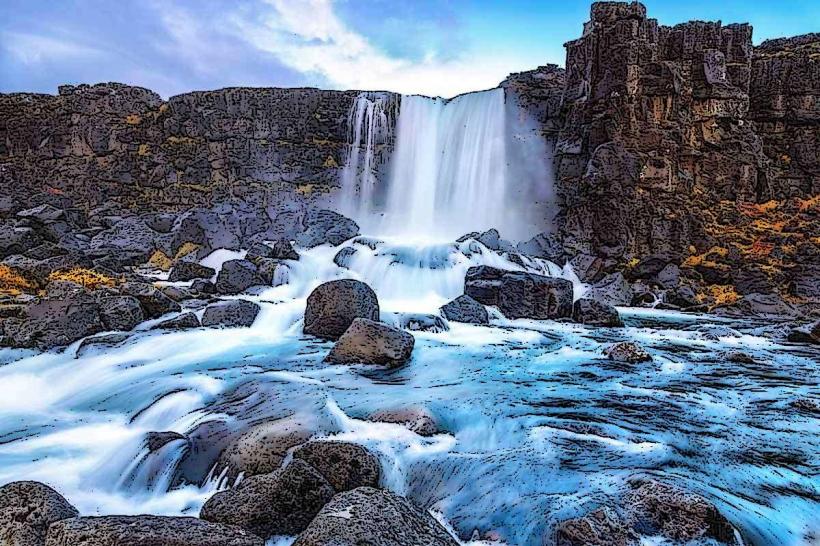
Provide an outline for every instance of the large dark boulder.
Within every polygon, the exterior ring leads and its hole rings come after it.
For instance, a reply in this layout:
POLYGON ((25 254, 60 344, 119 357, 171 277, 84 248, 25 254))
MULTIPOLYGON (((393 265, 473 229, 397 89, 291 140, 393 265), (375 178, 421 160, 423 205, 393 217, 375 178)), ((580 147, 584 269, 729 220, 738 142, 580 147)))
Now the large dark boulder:
POLYGON ((250 327, 254 322, 260 310, 259 305, 251 301, 240 299, 217 302, 206 307, 201 320, 202 326, 209 327, 250 327))
POLYGON ((816 322, 793 328, 788 334, 787 339, 792 342, 799 343, 803 343, 820 344, 820 321, 814 321, 816 322))
POLYGON ((396 408, 379 410, 368 416, 368 420, 378 422, 391 423, 404 425, 410 430, 421 436, 431 436, 439 433, 440 431, 438 423, 436 419, 426 408, 418 406, 396 408))
POLYGON ((179 248, 186 244, 191 243, 198 245, 202 248, 202 254, 220 248, 238 250, 241 246, 241 228, 229 214, 225 214, 212 210, 197 208, 185 212, 178 217, 172 230, 171 254, 175 254, 179 248))
POLYGON ((292 535, 303 531, 324 505, 330 501, 336 491, 318 471, 302 460, 294 459, 289 465, 272 473, 249 477, 241 482, 236 488, 217 493, 206 502, 201 511, 200 516, 203 520, 238 526, 252 533, 266 537, 274 535, 292 535))
MULTIPOLYGON (((39 246, 39 239, 33 228, 27 227, 17 227, 10 223, 0 224, 0 260, 8 257, 6 256, 27 254, 33 248, 39 246)), ((42 259, 42 257, 32 257, 36 259, 42 259)))
POLYGON ((639 345, 633 342, 620 342, 609 346, 604 350, 604 354, 612 361, 621 362, 633 364, 652 360, 652 356, 639 345))
POLYGON ((585 295, 585 297, 615 306, 627 306, 631 305, 634 297, 634 292, 632 286, 624 277, 622 273, 618 272, 607 275, 591 286, 590 290, 585 295))
POLYGON ((216 467, 219 473, 224 472, 229 482, 234 480, 241 473, 246 477, 274 472, 280 467, 289 449, 308 441, 314 433, 313 429, 307 421, 295 416, 263 422, 253 426, 232 441, 219 456, 216 467))
POLYGON ((156 241, 159 234, 153 230, 140 217, 130 217, 119 221, 110 228, 93 237, 90 244, 92 249, 109 249, 113 252, 122 251, 132 251, 137 252, 147 258, 157 247, 156 241))
POLYGON ((375 293, 367 284, 351 279, 344 279, 324 283, 314 289, 307 299, 304 321, 304 333, 327 339, 337 339, 346 331, 356 318, 362 318, 374 321, 379 321, 379 304, 375 293))
POLYGON ((146 318, 139 301, 134 296, 108 296, 100 300, 100 312, 102 321, 108 330, 114 330, 127 331, 134 328, 146 318))
POLYGON ((151 329, 158 330, 182 330, 196 328, 201 325, 199 320, 195 313, 191 312, 186 312, 174 317, 163 320, 152 326, 151 329))
POLYGON ((226 261, 219 272, 216 282, 216 291, 221 294, 237 294, 242 292, 253 286, 263 285, 267 284, 259 274, 256 266, 251 261, 240 259, 226 261))
POLYGON ((79 513, 66 499, 53 489, 39 482, 27 481, 10 482, 0 488, 0 544, 12 546, 43 546, 50 525, 61 520, 77 517, 79 513))
POLYGON ((245 256, 245 259, 258 265, 258 260, 261 258, 274 258, 274 252, 272 247, 262 242, 255 242, 248 250, 245 256))
POLYGON ((623 326, 623 323, 617 310, 611 305, 587 298, 581 298, 574 303, 572 317, 573 321, 583 324, 594 326, 614 327, 623 326))
POLYGON ((518 244, 517 249, 519 253, 532 257, 544 258, 560 265, 565 264, 564 250, 559 237, 557 235, 548 233, 542 233, 535 236, 529 240, 518 244))
POLYGON ((352 364, 357 363, 393 366, 401 364, 410 358, 414 345, 415 339, 411 334, 385 324, 362 318, 356 318, 350 326, 338 340, 325 359, 328 362, 338 364, 352 364))
POLYGON ((459 543, 428 513, 406 499, 387 491, 364 487, 337 494, 318 514, 303 533, 298 536, 293 546, 362 546, 400 546, 413 545, 436 546, 455 546, 459 543))
POLYGON ((81 338, 103 331, 105 327, 100 316, 101 308, 96 302, 80 299, 48 299, 30 305, 25 308, 23 316, 10 318, 4 321, 5 336, 14 347, 36 348, 44 350, 67 345, 81 338))
POLYGON ((316 440, 307 443, 297 448, 293 453, 294 459, 302 459, 318 471, 334 488, 338 492, 350 490, 363 486, 372 487, 378 487, 380 475, 380 464, 378 458, 362 446, 352 443, 337 441, 322 441, 316 440))
POLYGON ((278 286, 287 283, 289 267, 281 260, 273 258, 258 258, 256 262, 258 274, 262 278, 266 285, 278 286))
POLYGON ((496 305, 507 318, 555 319, 568 317, 572 314, 573 284, 565 279, 515 271, 506 271, 486 266, 470 267, 465 278, 465 294, 485 305, 496 305))
POLYGON ((462 295, 441 307, 440 310, 442 314, 446 319, 451 321, 475 324, 489 324, 489 316, 485 307, 468 295, 462 295))
POLYGON ((181 306, 170 298, 157 288, 151 284, 133 281, 130 281, 123 284, 120 288, 122 294, 134 297, 139 301, 144 313, 146 319, 154 319, 168 313, 181 311, 181 306))
POLYGON ((216 273, 215 269, 205 266, 193 261, 185 261, 183 260, 176 263, 172 268, 167 279, 171 282, 188 281, 196 279, 211 279, 216 273))
POLYGON ((208 522, 192 517, 169 517, 146 515, 130 516, 82 517, 63 520, 54 524, 49 530, 45 546, 264 546, 264 539, 237 527, 208 522))
POLYGON ((296 237, 297 244, 306 248, 310 248, 324 244, 338 245, 349 239, 359 235, 359 227, 354 221, 330 210, 314 210, 308 212, 303 221, 305 230, 296 237))
POLYGON ((275 259, 286 260, 299 260, 299 255, 293 247, 290 241, 285 239, 280 239, 275 242, 273 246, 273 254, 271 257, 275 259))
POLYGON ((671 485, 652 480, 633 483, 631 491, 627 493, 623 501, 624 507, 628 514, 628 519, 636 530, 645 536, 660 535, 680 545, 698 539, 711 539, 723 544, 735 544, 735 530, 731 524, 712 503, 699 495, 686 491, 671 485))

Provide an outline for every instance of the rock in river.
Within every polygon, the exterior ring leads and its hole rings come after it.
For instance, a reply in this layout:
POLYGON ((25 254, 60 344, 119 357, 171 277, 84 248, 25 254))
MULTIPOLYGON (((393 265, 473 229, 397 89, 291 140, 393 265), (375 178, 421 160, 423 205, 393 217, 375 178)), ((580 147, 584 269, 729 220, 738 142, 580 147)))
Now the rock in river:
POLYGON ((411 334, 387 325, 358 317, 338 340, 325 360, 332 363, 341 364, 351 364, 355 363, 387 365, 391 366, 401 364, 410 358, 414 345, 415 339, 411 334))
POLYGON ((304 333, 327 339, 338 339, 350 326, 356 318, 362 318, 374 321, 379 321, 379 306, 376 294, 367 284, 351 279, 345 279, 322 283, 308 296, 304 321, 304 333))

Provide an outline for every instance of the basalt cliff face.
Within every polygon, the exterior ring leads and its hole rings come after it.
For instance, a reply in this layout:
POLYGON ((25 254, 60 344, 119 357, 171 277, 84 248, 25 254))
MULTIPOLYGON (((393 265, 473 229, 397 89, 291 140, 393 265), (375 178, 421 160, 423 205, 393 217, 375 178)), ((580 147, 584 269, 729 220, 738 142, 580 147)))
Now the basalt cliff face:
MULTIPOLYGON (((593 282, 618 271, 631 280, 654 279, 658 268, 674 265, 704 303, 725 303, 743 295, 776 292, 797 302, 817 301, 820 187, 820 34, 773 40, 754 48, 750 25, 692 22, 670 27, 659 25, 639 3, 595 2, 581 37, 567 44, 566 70, 551 65, 511 76, 501 85, 522 111, 534 118, 552 145, 559 209, 556 231, 564 259, 573 259, 584 280, 593 282)), ((117 84, 63 86, 57 96, 20 93, 0 95, 0 181, 6 210, 18 210, 47 202, 87 212, 111 201, 135 212, 178 210, 239 200, 270 208, 309 203, 317 197, 331 197, 340 180, 350 141, 349 113, 358 93, 307 89, 232 89, 184 94, 165 101, 149 90, 117 84)))

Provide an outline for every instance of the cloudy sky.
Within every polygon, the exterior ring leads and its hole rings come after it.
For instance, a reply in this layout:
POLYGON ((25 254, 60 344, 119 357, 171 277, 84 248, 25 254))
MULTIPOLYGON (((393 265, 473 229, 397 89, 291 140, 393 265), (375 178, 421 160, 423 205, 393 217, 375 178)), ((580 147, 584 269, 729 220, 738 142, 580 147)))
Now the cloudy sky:
MULTIPOLYGON (((563 43, 580 35, 591 2, 583 0, 59 0, 0 0, 0 91, 30 91, 54 93, 59 84, 116 81, 149 87, 165 97, 188 91, 233 86, 313 86, 341 89, 377 89, 445 96, 496 86, 508 73, 564 61, 563 43)), ((820 0, 646 0, 649 14, 667 25, 693 19, 753 23, 756 44, 766 38, 820 31, 820 0)))

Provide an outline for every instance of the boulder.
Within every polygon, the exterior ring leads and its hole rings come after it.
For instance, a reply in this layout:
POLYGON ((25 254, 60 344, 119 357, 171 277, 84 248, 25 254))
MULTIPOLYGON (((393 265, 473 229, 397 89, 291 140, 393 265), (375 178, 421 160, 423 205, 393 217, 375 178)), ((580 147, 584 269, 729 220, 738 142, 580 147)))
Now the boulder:
POLYGON ((189 449, 184 453, 177 466, 172 483, 173 485, 190 484, 203 485, 211 472, 220 455, 239 434, 232 423, 219 419, 212 419, 199 424, 186 434, 189 444, 189 449))
POLYGON ((272 258, 282 260, 299 260, 299 255, 293 247, 290 241, 285 239, 279 239, 273 245, 273 251, 272 258))
POLYGON ((215 294, 216 292, 215 284, 208 280, 201 279, 197 279, 192 282, 191 289, 201 294, 215 294))
POLYGON ((134 296, 108 296, 100 300, 100 311, 102 322, 108 330, 130 331, 145 319, 143 311, 139 301, 134 296))
POLYGON ((148 213, 140 216, 140 217, 147 226, 156 232, 164 234, 170 233, 177 219, 177 215, 173 213, 148 213))
POLYGON ((43 204, 36 207, 24 210, 17 213, 16 216, 21 219, 33 220, 40 223, 43 223, 65 219, 65 211, 57 208, 49 204, 43 204))
POLYGON ((231 442, 220 455, 216 463, 217 473, 225 472, 227 479, 232 483, 241 473, 246 477, 274 472, 280 467, 289 449, 309 440, 313 432, 307 421, 296 416, 264 422, 252 427, 231 442))
POLYGON ((568 317, 572 314, 573 286, 569 280, 523 272, 502 270, 486 266, 469 267, 465 280, 465 294, 485 305, 496 305, 507 318, 555 319, 568 317))
POLYGON ((378 458, 365 448, 356 444, 338 441, 320 441, 316 440, 307 443, 297 448, 293 453, 294 459, 302 459, 318 471, 333 487, 337 492, 348 491, 362 486, 373 487, 378 487, 380 475, 380 464, 378 458))
POLYGON ((275 286, 279 286, 283 284, 287 284, 289 268, 282 260, 271 258, 258 258, 256 262, 259 275, 267 285, 275 286))
POLYGON ((185 212, 178 217, 172 230, 173 236, 171 246, 171 250, 174 255, 184 244, 192 243, 200 246, 204 254, 218 248, 237 250, 241 247, 240 234, 240 227, 231 222, 231 214, 221 214, 217 211, 197 208, 185 212))
POLYGON ((212 522, 238 526, 252 533, 265 537, 276 535, 292 535, 303 531, 324 505, 330 501, 335 492, 333 488, 318 471, 302 460, 295 459, 287 466, 272 473, 249 477, 241 482, 237 487, 217 493, 206 502, 201 510, 200 517, 204 520, 212 522))
POLYGON ((742 297, 733 303, 719 306, 712 309, 712 313, 722 316, 734 317, 755 316, 762 318, 786 318, 799 316, 800 312, 793 306, 784 300, 777 294, 748 294, 742 297))
POLYGON ((172 268, 169 274, 168 281, 172 282, 189 281, 197 279, 211 279, 216 273, 215 269, 205 266, 193 261, 188 261, 180 260, 172 268))
POLYGON ((273 258, 274 256, 273 248, 265 243, 258 242, 251 245, 246 254, 245 259, 254 263, 256 265, 259 258, 273 258))
POLYGON ((476 324, 489 324, 489 316, 486 308, 473 298, 467 295, 462 295, 441 307, 440 310, 443 316, 448 320, 458 322, 476 324))
POLYGON ((675 263, 669 263, 660 271, 656 274, 653 281, 661 287, 668 290, 678 287, 680 280, 680 269, 675 263))
POLYGON ((559 523, 556 529, 556 546, 631 546, 638 543, 640 538, 632 529, 615 511, 607 508, 600 508, 582 517, 571 519, 559 523))
POLYGON ((338 494, 324 506, 310 524, 297 538, 292 546, 358 546, 362 545, 377 546, 400 546, 413 545, 436 546, 457 546, 458 542, 428 513, 404 498, 387 491, 366 487, 362 487, 338 494))
POLYGON ((564 250, 559 238, 556 234, 542 233, 535 236, 526 242, 522 242, 517 245, 518 252, 527 256, 547 259, 562 266, 566 261, 564 255, 564 250))
POLYGON ((29 227, 17 227, 9 223, 0 224, 0 260, 12 255, 20 255, 25 254, 34 259, 43 259, 47 256, 30 256, 28 251, 42 245, 38 245, 39 238, 33 229, 29 227))
POLYGON ((682 490, 674 486, 651 480, 632 483, 632 490, 624 497, 623 504, 628 514, 628 519, 636 530, 645 536, 660 535, 679 544, 699 539, 712 539, 720 543, 735 544, 735 531, 732 525, 718 510, 714 505, 701 496, 682 490))
POLYGON ((415 340, 412 335, 396 328, 364 318, 356 318, 336 343, 324 361, 337 364, 352 364, 357 363, 393 366, 401 364, 410 358, 415 340))
POLYGON ((164 432, 147 432, 145 440, 145 444, 149 451, 150 452, 155 452, 172 442, 182 440, 187 442, 187 438, 183 435, 172 431, 166 431, 164 432))
POLYGON ((27 306, 22 317, 9 318, 4 321, 5 335, 13 347, 34 348, 45 350, 67 345, 81 338, 103 331, 105 327, 100 316, 100 306, 92 301, 64 299, 44 300, 27 306))
POLYGON ((296 237, 296 243, 303 247, 310 248, 324 244, 338 245, 349 239, 359 235, 359 227, 354 221, 330 210, 314 210, 308 212, 303 221, 305 230, 296 237))
POLYGON ((794 328, 789 332, 787 337, 788 341, 798 343, 803 343, 820 344, 820 321, 815 321, 815 322, 794 328))
POLYGON ((616 272, 605 276, 593 285, 584 297, 615 306, 628 306, 632 304, 634 293, 631 285, 624 277, 622 273, 616 272))
POLYGON ((209 305, 205 310, 202 316, 201 325, 207 327, 219 327, 223 328, 238 327, 250 327, 254 322, 260 310, 259 305, 251 301, 240 299, 222 301, 209 305))
POLYGON ((346 246, 339 250, 334 257, 333 261, 337 266, 345 268, 349 268, 353 257, 359 251, 355 248, 350 246, 346 246))
POLYGON ((45 484, 31 481, 19 481, 9 483, 0 487, 0 544, 12 546, 43 546, 50 525, 65 519, 77 517, 79 513, 63 496, 45 484))
POLYGON ((90 245, 92 249, 111 249, 111 251, 132 251, 138 253, 147 259, 156 248, 156 240, 159 234, 153 230, 139 217, 129 217, 116 222, 112 227, 101 232, 91 239, 90 245))
POLYGON ((130 334, 120 333, 111 333, 107 334, 97 335, 83 339, 78 347, 76 357, 82 356, 96 349, 100 351, 109 349, 121 345, 130 338, 130 334))
POLYGON ((165 330, 181 330, 199 327, 201 325, 199 320, 194 312, 186 312, 174 317, 163 320, 152 326, 151 330, 156 330, 160 329, 165 330))
POLYGON ((421 436, 431 436, 440 433, 438 424, 434 416, 423 407, 414 406, 412 407, 400 408, 380 410, 373 413, 367 419, 371 421, 398 424, 402 424, 412 431, 421 436))
POLYGON ((583 324, 594 326, 615 327, 623 326, 623 323, 617 310, 611 305, 587 298, 581 298, 574 303, 572 317, 573 321, 583 324))
POLYGON ((579 279, 585 283, 595 283, 599 281, 606 275, 608 263, 605 259, 587 254, 577 254, 568 262, 579 279))
POLYGON ((653 360, 651 355, 645 351, 642 347, 635 343, 631 342, 620 342, 609 346, 604 350, 604 354, 611 360, 619 362, 631 363, 639 363, 653 360))
POLYGON ((379 321, 379 304, 375 293, 367 284, 351 279, 344 279, 327 282, 322 284, 312 291, 307 300, 304 321, 304 333, 327 339, 337 340, 350 326, 356 318, 362 318, 374 321, 379 321))
POLYGON ((78 517, 57 522, 49 529, 46 546, 219 546, 264 546, 263 539, 237 527, 206 522, 192 517, 172 517, 145 515, 133 516, 78 517))
POLYGON ((167 313, 178 312, 181 310, 181 306, 167 296, 154 286, 150 284, 140 282, 130 281, 121 285, 120 289, 122 294, 134 297, 139 301, 144 313, 145 319, 152 319, 157 318, 167 313))
POLYGON ((216 282, 216 291, 221 294, 237 294, 242 292, 253 286, 263 285, 267 284, 259 274, 255 265, 247 260, 237 259, 226 261, 219 272, 216 282))

